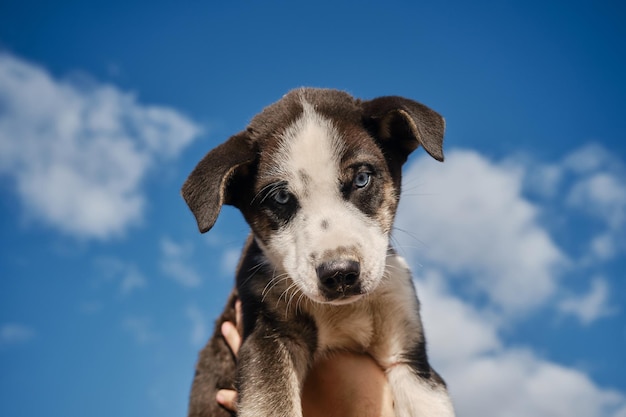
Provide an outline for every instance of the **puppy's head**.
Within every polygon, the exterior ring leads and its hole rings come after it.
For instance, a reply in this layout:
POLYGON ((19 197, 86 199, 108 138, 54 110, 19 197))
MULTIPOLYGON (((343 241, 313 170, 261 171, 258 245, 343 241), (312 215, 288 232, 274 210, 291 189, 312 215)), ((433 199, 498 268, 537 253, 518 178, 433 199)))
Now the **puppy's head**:
POLYGON ((420 145, 435 159, 442 161, 444 122, 440 115, 419 103, 400 97, 382 97, 367 101, 356 100, 345 93, 333 90, 301 89, 291 92, 256 116, 247 128, 207 154, 190 175, 183 187, 182 194, 196 218, 200 231, 205 233, 212 227, 223 204, 230 204, 239 208, 251 227, 257 241, 275 267, 277 274, 286 273, 298 288, 311 299, 319 302, 340 303, 350 302, 375 289, 383 276, 389 236, 399 198, 401 182, 401 167, 410 153, 420 145))

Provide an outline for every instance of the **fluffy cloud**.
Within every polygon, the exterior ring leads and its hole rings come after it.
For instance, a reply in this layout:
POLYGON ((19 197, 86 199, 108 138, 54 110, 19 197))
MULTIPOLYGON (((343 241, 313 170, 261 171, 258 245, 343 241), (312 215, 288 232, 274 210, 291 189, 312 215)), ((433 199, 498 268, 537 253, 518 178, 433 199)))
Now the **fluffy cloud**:
MULTIPOLYGON (((557 244, 550 231, 539 222, 545 206, 540 202, 533 203, 525 196, 524 187, 535 180, 536 172, 522 159, 496 163, 474 152, 457 150, 450 152, 445 164, 438 164, 425 157, 419 157, 405 169, 405 190, 396 224, 398 231, 396 235, 401 251, 417 273, 416 284, 422 305, 422 313, 432 362, 447 380, 459 414, 500 417, 551 416, 585 417, 623 417, 626 412, 626 396, 620 392, 598 386, 585 372, 544 359, 529 347, 507 345, 502 335, 513 328, 520 313, 534 313, 564 293, 563 283, 559 278, 564 267, 574 263, 570 254, 557 244)), ((546 199, 564 198, 593 175, 598 166, 605 166, 601 149, 595 148, 593 161, 576 162, 577 172, 568 166, 575 158, 567 158, 559 163, 542 166, 550 181, 539 190, 546 199)), ((576 316, 584 325, 614 312, 609 305, 609 289, 606 279, 596 278, 586 295, 569 295, 557 304, 556 311, 576 316)), ((603 191, 579 193, 582 202, 592 200, 598 203, 588 214, 593 216, 610 206, 610 214, 617 211, 614 197, 607 199, 603 191)), ((572 211, 581 207, 565 202, 572 211)))
POLYGON ((621 253, 626 252, 626 167, 623 161, 600 145, 592 144, 573 151, 557 162, 548 164, 541 161, 531 161, 527 178, 527 185, 530 190, 539 192, 550 204, 560 210, 575 212, 587 217, 595 223, 591 233, 588 237, 584 255, 580 256, 582 264, 611 261, 621 253))
POLYGON ((589 173, 580 177, 571 188, 567 197, 567 203, 571 206, 594 217, 604 225, 603 229, 590 239, 589 246, 589 253, 599 260, 609 260, 626 249, 626 170, 619 170, 622 172, 613 172, 603 169, 599 171, 589 173))
POLYGON ((563 300, 559 303, 558 308, 564 313, 570 314, 578 318, 583 325, 587 325, 603 317, 609 316, 617 312, 616 308, 609 306, 609 287, 607 281, 601 277, 595 277, 591 283, 591 289, 587 294, 580 296, 571 296, 563 300))
POLYGON ((438 370, 446 379, 459 414, 463 415, 493 417, 559 416, 576 417, 616 417, 626 409, 626 397, 617 391, 600 388, 583 372, 544 360, 526 348, 507 348, 498 336, 502 325, 497 318, 484 315, 469 304, 449 293, 439 274, 429 271, 426 279, 416 282, 422 301, 422 313, 432 361, 438 370))
POLYGON ((209 327, 206 322, 206 314, 195 305, 190 305, 186 310, 186 315, 190 322, 191 326, 191 330, 190 341, 192 346, 198 348, 203 346, 207 341, 209 337, 209 333, 208 331, 209 327))
POLYGON ((498 335, 498 330, 492 315, 491 317, 480 312, 459 298, 450 295, 447 284, 441 273, 435 270, 423 271, 416 285, 422 305, 422 314, 426 327, 428 342, 432 347, 432 358, 435 363, 442 364, 447 367, 452 367, 460 363, 464 363, 474 357, 491 352, 497 352, 503 347, 498 335), (459 344, 459 335, 463 340, 459 344))
POLYGON ((131 316, 125 318, 122 322, 122 328, 128 333, 129 333, 136 343, 141 344, 145 344, 157 341, 160 337, 152 328, 152 320, 146 317, 131 316))
POLYGON ((16 345, 25 343, 31 340, 35 337, 35 331, 30 327, 22 324, 16 323, 6 323, 0 326, 0 347, 16 345))
POLYGON ((146 199, 140 188, 143 177, 156 160, 174 157, 200 133, 201 129, 192 121, 170 108, 138 104, 134 95, 121 91, 113 86, 93 83, 87 86, 55 79, 43 69, 2 52, 0 56, 0 173, 14 178, 16 190, 31 220, 51 226, 67 234, 79 237, 103 239, 123 233, 128 226, 141 221, 146 199))
POLYGON ((137 290, 147 286, 147 280, 135 264, 125 262, 119 259, 110 257, 102 257, 95 260, 95 267, 104 280, 115 282, 119 285, 119 293, 123 296, 128 296, 137 290))
POLYGON ((474 290, 486 295, 493 305, 506 312, 524 312, 545 302, 555 291, 558 276, 554 272, 567 264, 568 259, 537 220, 537 208, 522 196, 524 170, 503 164, 495 164, 475 152, 458 150, 449 153, 445 164, 439 164, 426 157, 419 157, 407 170, 405 176, 406 185, 397 219, 397 229, 413 231, 414 238, 398 232, 395 236, 404 250, 414 254, 420 263, 439 266, 451 276, 456 276, 474 290), (422 243, 416 248, 415 240, 422 243), (412 188, 419 183, 419 188, 412 188), (471 273, 471 280, 466 277, 471 273))
POLYGON ((591 175, 580 180, 572 189, 569 196, 569 203, 576 207, 587 210, 605 220, 611 228, 616 228, 621 227, 626 222, 626 181, 606 172, 600 172, 591 175))
POLYGON ((574 172, 580 174, 592 173, 601 170, 606 170, 612 172, 623 170, 623 162, 616 158, 606 149, 602 145, 592 143, 574 150, 563 158, 559 164, 562 170, 574 172))
POLYGON ((224 276, 231 278, 235 276, 236 268, 238 264, 239 260, 241 256, 241 249, 234 248, 225 250, 221 258, 221 271, 224 276))
POLYGON ((462 366, 450 371, 448 375, 451 385, 458 388, 452 389, 452 393, 464 414, 500 417, 551 416, 586 417, 591 416, 613 416, 626 405, 623 395, 615 391, 600 389, 582 372, 539 359, 529 351, 522 351, 509 350, 501 354, 476 358, 462 366))
POLYGON ((164 274, 184 287, 191 288, 200 286, 202 282, 200 275, 190 265, 190 259, 192 258, 193 246, 188 243, 178 243, 168 238, 163 238, 160 243, 162 255, 161 264, 161 268, 164 274))

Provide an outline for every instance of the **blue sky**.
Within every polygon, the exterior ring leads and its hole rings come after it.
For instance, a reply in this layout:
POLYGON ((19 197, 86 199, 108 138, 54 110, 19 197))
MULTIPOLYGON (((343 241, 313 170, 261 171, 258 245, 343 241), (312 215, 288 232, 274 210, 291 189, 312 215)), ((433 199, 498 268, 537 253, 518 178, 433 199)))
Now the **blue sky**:
POLYGON ((417 151, 406 165, 404 194, 394 239, 414 270, 433 361, 448 382, 460 416, 626 416, 626 311, 626 104, 625 7, 619 2, 401 2, 229 3, 189 2, 45 2, 8 0, 0 5, 0 408, 2 416, 184 416, 197 351, 203 346, 232 284, 232 273, 248 228, 235 210, 226 207, 212 232, 201 236, 178 191, 183 181, 204 153, 244 127, 253 115, 291 89, 302 85, 339 88, 365 99, 393 93, 419 100, 447 117, 446 162, 440 165, 417 151))

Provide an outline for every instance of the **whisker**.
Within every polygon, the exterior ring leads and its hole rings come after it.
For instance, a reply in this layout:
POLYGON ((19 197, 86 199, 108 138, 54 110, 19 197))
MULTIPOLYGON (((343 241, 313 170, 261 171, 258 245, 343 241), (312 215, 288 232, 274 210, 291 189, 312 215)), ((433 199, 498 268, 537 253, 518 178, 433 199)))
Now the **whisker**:
MULTIPOLYGON (((405 234, 422 245, 424 247, 428 248, 428 246, 425 242, 421 240, 413 233, 404 229, 394 226, 392 231, 396 231, 401 232, 405 234)), ((392 234, 392 237, 396 243, 398 242, 396 237, 395 239, 392 234)))
POLYGON ((426 185, 427 184, 421 180, 423 179, 414 177, 409 177, 407 178, 403 178, 402 191, 401 189, 402 194, 403 194, 408 191, 415 190, 422 187, 426 185))
POLYGON ((285 313, 288 314, 290 305, 295 295, 292 291, 291 296, 289 293, 295 286, 296 288, 295 294, 299 291, 297 287, 297 284, 294 282, 285 290, 279 299, 282 298, 282 295, 285 295, 285 299, 286 303, 285 313))
POLYGON ((263 295, 262 301, 264 301, 266 297, 273 289, 275 287, 282 282, 287 280, 289 278, 288 274, 284 273, 276 276, 273 276, 268 282, 264 288, 262 292, 262 297, 263 295))
POLYGON ((305 298, 305 294, 301 291, 299 292, 301 293, 296 304, 296 314, 297 314, 303 300, 303 298, 305 303, 308 300, 305 298))
POLYGON ((285 297, 285 302, 289 301, 288 300, 288 294, 291 289, 295 286, 298 285, 294 282, 290 285, 282 292, 277 301, 276 308, 278 308, 278 304, 282 298, 284 295, 285 297))
POLYGON ((252 267, 247 271, 250 272, 250 273, 243 282, 242 285, 244 285, 248 283, 261 269, 265 264, 265 262, 259 262, 258 264, 252 267))
POLYGON ((275 275, 276 271, 276 269, 275 267, 272 273, 272 277, 268 280, 268 282, 262 291, 262 292, 263 297, 266 293, 266 290, 268 290, 268 288, 275 280, 275 279, 279 277, 275 275))

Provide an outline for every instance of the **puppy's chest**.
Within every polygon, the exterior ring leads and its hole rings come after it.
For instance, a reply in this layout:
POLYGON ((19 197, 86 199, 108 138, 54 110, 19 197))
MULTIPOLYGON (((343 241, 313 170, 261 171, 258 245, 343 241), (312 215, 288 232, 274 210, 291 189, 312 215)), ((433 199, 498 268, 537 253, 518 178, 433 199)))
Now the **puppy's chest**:
POLYGON ((314 320, 317 327, 317 342, 318 354, 322 355, 327 351, 340 349, 368 353, 383 366, 399 361, 409 348, 420 342, 422 331, 418 302, 408 269, 400 256, 388 257, 389 267, 385 278, 373 294, 352 304, 342 305, 314 305, 308 312, 314 320))
POLYGON ((377 333, 379 333, 375 327, 375 321, 369 309, 364 306, 348 306, 336 307, 321 309, 314 312, 313 316, 317 326, 318 341, 318 351, 322 353, 329 350, 344 349, 354 351, 367 351, 374 340, 377 333))

